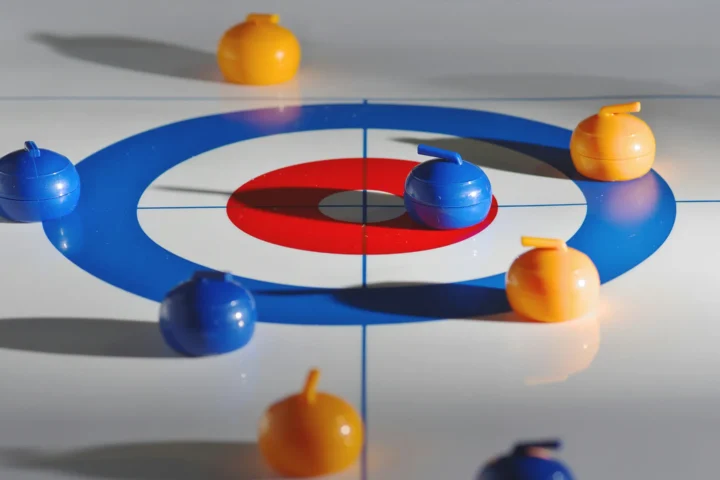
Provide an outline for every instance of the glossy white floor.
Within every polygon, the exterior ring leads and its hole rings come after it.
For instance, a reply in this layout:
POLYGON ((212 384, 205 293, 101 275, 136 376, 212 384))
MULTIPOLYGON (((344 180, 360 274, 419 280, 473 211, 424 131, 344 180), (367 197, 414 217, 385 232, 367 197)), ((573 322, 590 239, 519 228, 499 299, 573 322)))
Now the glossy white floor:
MULTIPOLYGON (((10 152, 29 139, 80 161, 107 146, 148 129, 191 118, 239 110, 360 102, 448 106, 514 115, 570 129, 604 104, 638 99, 658 141, 657 173, 670 185, 678 206, 671 235, 649 259, 603 286, 600 318, 558 325, 458 320, 368 326, 309 326, 260 323, 250 346, 233 354, 205 359, 175 358, 164 346, 156 327, 158 304, 102 281, 69 261, 48 240, 41 225, 0 224, 1 306, 0 339, 0 477, 15 480, 76 479, 159 480, 276 478, 263 467, 254 444, 257 422, 265 406, 300 387, 309 366, 322 368, 322 388, 345 397, 367 415, 368 449, 358 465, 335 478, 393 480, 471 479, 481 464, 519 440, 557 436, 566 442, 561 455, 581 479, 698 479, 715 477, 720 367, 716 254, 720 192, 717 186, 720 112, 720 66, 707 60, 718 45, 714 22, 718 10, 708 2, 604 2, 602 8, 575 2, 444 2, 442 6, 403 2, 341 4, 326 1, 166 2, 151 0, 118 2, 6 0, 0 17, 1 107, 0 149, 10 152), (214 69, 213 46, 224 28, 250 11, 275 11, 302 39, 306 56, 303 72, 291 85, 259 89, 222 84, 214 69)), ((277 135, 236 143, 198 155, 161 175, 142 195, 137 216, 144 233, 169 252, 202 265, 269 282, 312 287, 355 287, 360 283, 361 257, 306 252, 265 243, 234 228, 223 208, 151 208, 225 205, 232 190, 264 172, 299 163, 332 158, 387 157, 419 161, 415 143, 447 136, 370 128, 364 145, 362 128, 277 135)), ((366 256, 365 284, 456 282, 501 273, 521 250, 520 234, 572 237, 587 216, 584 196, 574 184, 530 156, 504 153, 515 168, 487 168, 500 206, 496 221, 473 239, 421 253, 366 256)), ((358 213, 335 206, 322 211, 345 218, 358 213)), ((483 155, 493 156, 499 147, 477 144, 483 155)), ((368 223, 389 211, 368 208, 368 223)))

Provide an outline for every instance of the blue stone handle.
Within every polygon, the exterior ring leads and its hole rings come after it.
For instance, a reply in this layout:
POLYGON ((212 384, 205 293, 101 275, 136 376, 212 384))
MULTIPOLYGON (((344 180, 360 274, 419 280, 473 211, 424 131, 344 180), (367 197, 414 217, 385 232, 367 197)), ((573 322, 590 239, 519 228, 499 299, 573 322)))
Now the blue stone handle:
POLYGON ((41 152, 35 143, 36 142, 30 141, 26 141, 25 144, 25 148, 29 153, 32 158, 36 158, 40 157, 41 152))
POLYGON ((528 442, 516 444, 514 448, 514 453, 519 454, 523 453, 527 450, 531 448, 542 448, 550 450, 557 450, 561 448, 562 444, 560 440, 543 440, 545 441, 528 442))
POLYGON ((426 156, 431 156, 439 158, 447 161, 454 162, 458 165, 462 165, 463 160, 459 153, 430 146, 422 144, 418 146, 418 154, 426 156))

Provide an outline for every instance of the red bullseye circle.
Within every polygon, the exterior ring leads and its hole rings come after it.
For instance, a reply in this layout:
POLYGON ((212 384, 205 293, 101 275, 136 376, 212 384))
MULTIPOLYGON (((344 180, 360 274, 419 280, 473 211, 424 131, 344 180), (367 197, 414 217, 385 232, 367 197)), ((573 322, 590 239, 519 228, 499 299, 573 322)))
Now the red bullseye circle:
MULTIPOLYGON (((485 229, 496 218, 498 207, 494 197, 488 217, 479 224, 465 229, 440 231, 423 228, 412 221, 406 213, 387 221, 366 224, 345 222, 330 218, 320 211, 319 205, 322 200, 335 193, 362 190, 380 191, 402 197, 405 180, 410 172, 418 163, 413 161, 378 158, 349 158, 317 161, 290 166, 266 173, 246 183, 234 192, 227 204, 228 217, 237 228, 254 237, 276 245, 313 252, 341 254, 368 255, 410 253, 448 246, 471 237, 485 229)), ((362 202, 357 205, 340 207, 363 209, 362 202)))

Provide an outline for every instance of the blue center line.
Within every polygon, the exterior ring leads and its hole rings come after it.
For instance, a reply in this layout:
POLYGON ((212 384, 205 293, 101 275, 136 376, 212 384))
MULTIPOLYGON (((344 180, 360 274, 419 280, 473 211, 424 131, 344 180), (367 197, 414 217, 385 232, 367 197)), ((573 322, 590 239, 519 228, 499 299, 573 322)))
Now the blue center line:
MULTIPOLYGON (((368 171, 367 158, 367 137, 368 135, 367 128, 363 128, 362 151, 363 149, 362 186, 362 207, 363 243, 364 247, 362 257, 362 285, 364 289, 367 285, 367 262, 365 229, 364 227, 367 223, 367 211, 368 207, 367 190, 368 171)), ((367 100, 363 100, 363 104, 367 104, 367 100)))
MULTIPOLYGON (((363 208, 363 224, 367 223, 367 209, 372 208, 392 208, 405 209, 404 205, 375 205, 367 203, 367 190, 363 190, 363 204, 355 204, 323 205, 322 208, 363 208)), ((241 206, 229 207, 226 205, 197 205, 187 206, 179 205, 177 206, 138 206, 137 210, 163 210, 186 209, 214 209, 237 208, 246 208, 241 206)), ((545 204, 512 204, 498 205, 498 208, 532 208, 582 206, 586 206, 586 203, 549 203, 545 204)), ((267 209, 278 208, 318 208, 318 205, 256 205, 251 208, 263 208, 267 209)), ((720 203, 720 199, 699 199, 697 200, 676 200, 676 203, 720 203)), ((363 256, 363 286, 366 282, 366 256, 363 256)))
MULTIPOLYGON (((251 207, 238 206, 228 207, 224 205, 212 205, 210 206, 139 206, 138 209, 143 210, 182 209, 210 209, 233 208, 262 208, 266 209, 279 208, 318 208, 318 205, 255 205, 251 207)), ((393 208, 404 209, 405 205, 390 205, 384 204, 378 205, 368 204, 364 202, 360 204, 323 205, 322 208, 363 208, 363 224, 367 223, 367 209, 372 208, 393 208)), ((498 208, 521 208, 544 207, 584 206, 586 203, 566 203, 562 204, 518 204, 498 205, 498 208)), ((367 192, 363 191, 365 197, 367 192)))
MULTIPOLYGON (((330 101, 342 101, 353 102, 358 101, 359 97, 343 96, 321 96, 287 97, 282 98, 255 96, 164 96, 140 95, 136 96, 68 95, 26 95, 10 96, 0 96, 0 102, 12 102, 31 101, 35 102, 70 101, 150 101, 161 102, 174 101, 178 102, 229 101, 264 101, 276 103, 330 101)), ((683 94, 592 95, 578 96, 500 97, 496 96, 476 97, 371 97, 374 102, 478 102, 482 101, 491 102, 561 102, 584 101, 615 100, 720 100, 720 94, 694 94, 683 94)))
POLYGON ((225 205, 191 206, 186 206, 180 205, 178 206, 138 206, 137 209, 140 210, 161 210, 184 209, 222 209, 228 207, 225 205))
POLYGON ((367 326, 363 325, 361 328, 362 333, 361 342, 361 415, 364 425, 364 439, 360 468, 361 473, 360 474, 361 480, 367 480, 368 477, 367 472, 368 457, 367 448, 369 442, 367 411, 367 326))
POLYGON ((522 208, 545 207, 556 207, 579 206, 585 206, 588 204, 584 203, 559 203, 537 204, 516 204, 498 205, 498 208, 522 208))
MULTIPOLYGON (((363 421, 365 434, 364 438, 360 468, 360 472, 361 480, 368 480, 367 470, 368 456, 367 452, 368 438, 367 395, 367 326, 363 324, 361 329, 361 417, 363 421)), ((362 233, 363 237, 362 242, 363 247, 362 252, 362 287, 367 289, 367 238, 366 234, 367 214, 367 209, 368 165, 367 159, 368 147, 368 128, 363 128, 362 148, 363 152, 363 166, 362 177, 363 197, 362 204, 363 208, 362 217, 362 233)), ((363 105, 367 105, 368 99, 363 99, 363 105)))

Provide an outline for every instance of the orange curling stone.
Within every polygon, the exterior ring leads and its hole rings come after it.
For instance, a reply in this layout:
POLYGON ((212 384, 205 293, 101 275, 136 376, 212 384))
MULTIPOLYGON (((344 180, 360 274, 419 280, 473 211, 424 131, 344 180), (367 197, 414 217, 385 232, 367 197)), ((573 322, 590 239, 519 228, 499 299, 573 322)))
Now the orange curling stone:
POLYGON ((297 39, 291 31, 279 25, 279 16, 272 14, 258 14, 254 13, 247 16, 246 21, 229 29, 222 37, 218 46, 217 58, 220 70, 228 82, 249 85, 272 85, 286 82, 292 79, 298 71, 301 59, 301 48, 297 39))
POLYGON ((623 181, 635 179, 643 176, 650 171, 654 162, 656 150, 655 138, 649 126, 642 119, 630 114, 640 111, 641 106, 639 102, 606 106, 600 109, 599 113, 583 120, 574 131, 570 141, 570 151, 573 163, 578 172, 591 179, 602 181, 623 181))
POLYGON ((262 418, 259 429, 259 448, 267 463, 279 474, 291 477, 310 477, 327 475, 344 470, 356 462, 362 450, 364 439, 364 426, 361 418, 354 408, 344 400, 336 396, 316 391, 319 375, 318 370, 312 369, 309 374, 303 391, 271 405, 262 418))
POLYGON ((559 322, 583 317, 596 311, 599 300, 600 280, 598 271, 590 258, 580 251, 570 248, 562 240, 528 237, 522 237, 522 245, 535 248, 519 256, 512 264, 506 276, 506 292, 511 307, 520 317, 542 322, 559 322))

